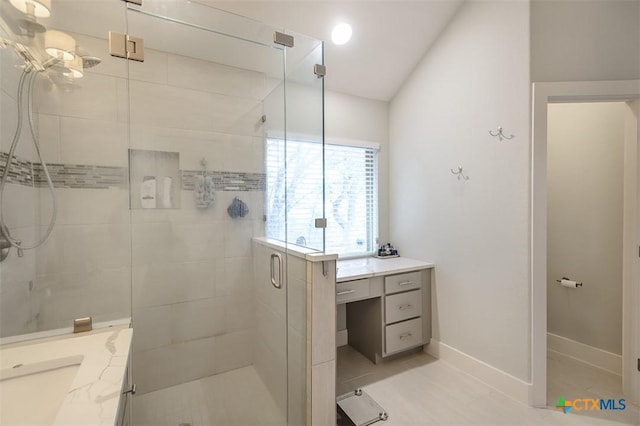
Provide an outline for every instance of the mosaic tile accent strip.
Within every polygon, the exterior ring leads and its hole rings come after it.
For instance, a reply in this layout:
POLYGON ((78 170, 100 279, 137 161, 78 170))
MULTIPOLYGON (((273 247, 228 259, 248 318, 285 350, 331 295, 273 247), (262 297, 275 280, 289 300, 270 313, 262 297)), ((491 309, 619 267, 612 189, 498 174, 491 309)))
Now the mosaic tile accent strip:
MULTIPOLYGON (((54 187, 59 188, 95 189, 121 188, 128 184, 128 168, 124 167, 66 164, 47 164, 54 187)), ((264 191, 266 187, 266 174, 258 173, 209 171, 207 175, 212 177, 215 191, 264 191)), ((8 182, 27 186, 46 187, 47 183, 42 164, 34 163, 14 157, 9 173, 8 182)), ((193 191, 196 177, 201 175, 202 171, 194 170, 181 170, 182 179, 181 190, 193 191)), ((4 173, 4 167, 8 157, 8 153, 0 152, 0 172, 4 173)))
MULTIPOLYGON (((97 189, 120 188, 127 185, 128 177, 128 169, 124 167, 118 167, 87 165, 61 164, 47 164, 50 176, 55 188, 97 189)), ((34 163, 34 182, 36 187, 46 187, 47 183, 42 164, 38 163, 34 163)))
MULTIPOLYGON (((24 185, 25 186, 33 186, 33 174, 32 163, 15 157, 13 157, 7 180, 8 183, 24 185)), ((3 176, 8 157, 8 153, 0 152, 0 176, 3 176)))
MULTIPOLYGON (((228 172, 212 171, 208 171, 207 175, 212 177, 214 182, 214 190, 219 191, 264 191, 266 187, 266 174, 261 173, 228 172)), ((193 191, 196 177, 201 175, 203 171, 191 170, 182 170, 182 190, 193 191)))

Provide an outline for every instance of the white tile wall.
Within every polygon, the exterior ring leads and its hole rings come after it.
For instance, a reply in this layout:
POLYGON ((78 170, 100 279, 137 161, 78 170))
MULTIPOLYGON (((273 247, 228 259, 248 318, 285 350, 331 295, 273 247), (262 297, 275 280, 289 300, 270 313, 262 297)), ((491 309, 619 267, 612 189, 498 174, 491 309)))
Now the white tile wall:
POLYGON ((70 164, 84 164, 128 167, 128 139, 127 135, 128 129, 127 124, 123 122, 69 117, 60 117, 60 137, 61 143, 60 162, 70 164))
MULTIPOLYGON (((16 131, 16 127, 18 119, 17 106, 15 99, 11 97, 4 91, 0 91, 0 110, 3 114, 0 114, 0 149, 5 152, 9 152, 10 147, 16 131)), ((21 142, 16 149, 15 154, 22 159, 29 160, 33 160, 35 155, 28 126, 25 121, 20 137, 21 142)), ((26 103, 24 107, 25 112, 24 117, 26 117, 26 103)))
POLYGON ((216 293, 215 284, 219 275, 219 269, 216 261, 203 261, 176 263, 165 263, 133 265, 133 280, 135 284, 133 288, 133 303, 134 309, 148 307, 154 307, 213 297, 216 293))
POLYGON ((174 55, 168 55, 168 84, 173 86, 226 95, 242 98, 248 98, 260 101, 263 97, 263 79, 259 73, 187 57, 174 55))
MULTIPOLYGON (((2 200, 3 204, 3 213, 5 222, 11 231, 14 228, 21 228, 32 227, 35 222, 37 217, 38 195, 38 190, 33 188, 15 184, 6 183, 2 200)), ((18 230, 13 237, 21 238, 18 230)))
POLYGON ((262 114, 262 107, 260 102, 253 100, 204 92, 199 90, 187 89, 132 80, 130 84, 131 114, 132 122, 148 125, 163 127, 183 129, 257 135, 261 127, 255 127, 260 121, 262 114))
POLYGON ((166 346, 171 344, 171 305, 162 305, 160 306, 142 307, 135 309, 136 314, 133 319, 133 325, 135 332, 133 343, 134 353, 138 353, 166 346))
MULTIPOLYGON (((181 208, 168 210, 131 210, 132 234, 134 319, 139 334, 153 333, 152 328, 163 328, 157 339, 145 337, 138 342, 134 351, 134 366, 138 372, 136 380, 143 392, 250 365, 254 361, 253 336, 261 314, 254 309, 251 238, 263 230, 263 192, 216 192, 213 206, 205 210, 196 209, 192 191, 181 191, 181 208), (250 214, 243 219, 231 219, 226 210, 235 195, 249 204, 250 214), (162 371, 162 378, 156 377, 158 371, 162 371)), ((250 72, 151 50, 145 63, 131 63, 131 148, 179 152, 181 170, 200 170, 200 159, 208 160, 208 169, 222 171, 263 172, 263 150, 260 127, 255 126, 262 114, 262 103, 253 95, 260 87, 260 79, 250 72)))
POLYGON ((59 84, 55 85, 41 75, 37 78, 34 89, 34 104, 38 113, 107 121, 116 121, 118 117, 117 86, 117 78, 93 73, 86 73, 82 79, 67 80, 53 79, 59 84))
POLYGON ((223 298, 209 298, 180 303, 171 304, 170 326, 171 334, 173 343, 186 341, 224 334, 226 330, 224 318, 225 314, 225 302, 228 302, 223 298))
MULTIPOLYGON (((0 263, 0 336, 7 336, 35 331, 37 318, 39 300, 34 290, 35 282, 36 258, 33 251, 25 251, 23 257, 18 257, 16 249, 12 248, 7 259, 0 263)), ((12 184, 6 184, 2 204, 5 221, 13 237, 23 240, 26 244, 31 244, 37 241, 38 233, 34 226, 37 208, 37 190, 29 187, 12 184)))
POLYGON ((17 83, 22 72, 22 67, 21 69, 22 62, 13 49, 0 49, 0 89, 15 100, 17 92, 17 83))
MULTIPOLYGON (((41 153, 46 163, 62 163, 60 144, 60 118, 54 115, 40 114, 34 114, 35 129, 39 144, 41 153)), ((31 146, 33 143, 31 139, 26 139, 25 145, 31 146)), ((40 163, 40 161, 34 154, 33 161, 40 163)))
MULTIPOLYGON (((26 251, 23 257, 18 257, 15 249, 11 249, 8 258, 0 264, 0 336, 8 336, 36 331, 36 325, 39 300, 34 289, 35 275, 35 256, 33 251, 26 251)), ((21 228, 10 228, 12 233, 28 241, 33 240, 36 235, 34 227, 29 226, 21 228)))
MULTIPOLYGON (((107 318, 111 315, 133 315, 135 332, 133 359, 134 374, 141 393, 248 365, 254 361, 253 345, 256 321, 283 321, 283 316, 271 317, 255 308, 254 301, 251 238, 264 233, 263 192, 218 192, 213 206, 206 210, 195 209, 192 191, 181 191, 182 209, 130 211, 127 187, 104 190, 56 188, 58 217, 55 230, 45 245, 16 263, 2 265, 2 286, 4 310, 23 329, 37 322, 40 327, 68 326, 72 317, 91 314, 96 318, 107 318), (232 220, 225 210, 236 195, 249 205, 249 216, 232 220), (29 281, 34 281, 34 291, 27 291, 29 281)), ((73 82, 64 81, 51 72, 37 79, 34 100, 45 158, 47 162, 127 167, 129 148, 180 152, 180 169, 199 170, 202 157, 208 159, 209 170, 263 173, 264 155, 261 117, 265 83, 261 74, 147 49, 144 63, 128 62, 109 57, 104 40, 73 34, 84 50, 103 59, 101 64, 73 82)), ((52 207, 46 188, 38 188, 34 193, 35 204, 21 188, 10 195, 35 206, 24 211, 12 210, 6 215, 27 227, 37 222, 39 233, 47 226, 52 207)), ((4 142, 16 117, 14 101, 3 89, 0 93, 0 133, 4 142)), ((11 89, 19 74, 2 55, 2 88, 11 89)), ((266 298, 263 303, 285 305, 281 297, 266 298)), ((286 360, 286 352, 273 352, 273 361, 286 360)), ((19 155, 34 160, 25 143, 19 155)), ((286 342, 286 327, 278 338, 286 342)))
POLYGON ((166 85, 167 83, 168 54, 152 49, 145 49, 145 62, 129 62, 129 73, 130 79, 166 85))
MULTIPOLYGON (((55 193, 57 209, 56 225, 77 225, 122 224, 127 225, 129 221, 129 197, 127 188, 93 189, 56 188, 55 193)), ((38 189, 39 211, 40 225, 47 226, 51 219, 52 205, 49 187, 42 187, 38 189)))

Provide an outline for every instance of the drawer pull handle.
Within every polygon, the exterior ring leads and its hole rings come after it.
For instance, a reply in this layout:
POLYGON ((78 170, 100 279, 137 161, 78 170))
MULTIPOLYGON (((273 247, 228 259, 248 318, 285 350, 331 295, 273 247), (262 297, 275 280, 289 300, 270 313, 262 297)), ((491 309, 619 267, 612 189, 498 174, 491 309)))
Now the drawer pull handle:
POLYGON ((348 294, 355 293, 355 290, 351 289, 353 290, 349 290, 341 291, 336 293, 337 296, 340 296, 348 294))
POLYGON ((401 305, 397 308, 401 311, 403 310, 412 309, 413 307, 413 305, 409 304, 404 304, 402 305, 401 305))
POLYGON ((413 284, 413 282, 411 281, 404 281, 406 282, 402 282, 398 283, 398 286, 404 286, 413 284))
POLYGON ((407 333, 401 334, 399 337, 400 341, 401 340, 412 337, 412 333, 408 332, 407 333))

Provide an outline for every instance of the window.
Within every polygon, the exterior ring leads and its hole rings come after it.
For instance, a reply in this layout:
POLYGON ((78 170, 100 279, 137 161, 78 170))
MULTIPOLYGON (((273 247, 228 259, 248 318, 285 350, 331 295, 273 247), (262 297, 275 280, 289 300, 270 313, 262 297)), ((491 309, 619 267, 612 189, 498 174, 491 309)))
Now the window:
MULTIPOLYGON (((266 207, 267 213, 266 233, 269 237, 316 249, 323 249, 323 230, 316 229, 314 220, 323 216, 322 159, 322 143, 287 140, 285 157, 285 140, 269 138, 267 142, 266 155, 267 181, 266 207)), ((327 219, 327 227, 325 231, 326 251, 346 255, 371 253, 375 250, 377 226, 377 148, 325 144, 324 156, 326 205, 324 214, 327 219)))

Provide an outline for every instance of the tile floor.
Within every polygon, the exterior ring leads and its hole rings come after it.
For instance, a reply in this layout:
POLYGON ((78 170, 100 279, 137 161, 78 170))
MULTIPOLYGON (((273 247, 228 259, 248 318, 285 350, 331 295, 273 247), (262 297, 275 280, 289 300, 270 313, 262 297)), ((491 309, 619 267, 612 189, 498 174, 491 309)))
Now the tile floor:
POLYGON ((280 425, 284 424, 274 401, 253 366, 249 366, 145 394, 135 396, 133 403, 133 426, 178 426, 185 423, 194 426, 227 425, 241 426, 258 425, 280 425))
MULTIPOLYGON (((611 412, 601 412, 601 417, 559 412, 552 406, 545 409, 532 408, 518 402, 499 392, 446 363, 435 359, 422 352, 414 352, 376 366, 348 345, 338 348, 337 381, 337 394, 340 395, 361 387, 389 413, 389 419, 383 426, 402 425, 588 425, 640 424, 640 412, 637 407, 629 406, 622 415, 606 416, 611 412)), ((550 359, 549 372, 554 386, 549 393, 564 391, 560 386, 564 383, 571 383, 571 377, 581 378, 579 389, 584 385, 594 395, 613 397, 609 392, 615 393, 616 389, 610 378, 604 379, 600 376, 590 376, 593 372, 580 366, 571 366, 572 360, 550 359)), ((585 394, 577 393, 578 397, 590 397, 585 394)))
MULTIPOLYGON (((628 405, 626 410, 618 412, 602 411, 563 414, 554 408, 558 395, 566 399, 581 398, 619 398, 621 393, 620 377, 551 351, 548 358, 549 408, 535 409, 515 401, 446 363, 435 359, 420 351, 407 354, 376 366, 350 346, 338 347, 337 395, 341 395, 361 387, 387 411, 390 417, 382 426, 411 425, 608 425, 624 424, 640 425, 640 408, 628 405)), ((253 367, 246 367, 240 369, 134 397, 133 424, 137 426, 176 426, 188 422, 194 426, 215 425, 284 425, 273 400, 253 367)))

